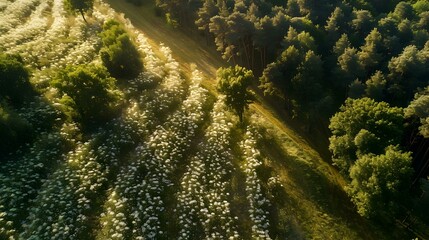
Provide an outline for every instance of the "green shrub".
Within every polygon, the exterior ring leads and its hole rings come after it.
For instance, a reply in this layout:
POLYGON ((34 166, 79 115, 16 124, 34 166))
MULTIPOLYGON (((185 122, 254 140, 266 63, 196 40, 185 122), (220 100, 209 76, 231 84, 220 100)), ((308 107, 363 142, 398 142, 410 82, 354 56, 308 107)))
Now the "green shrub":
POLYGON ((29 73, 28 69, 26 69, 20 56, 16 55, 9 55, 0 53, 0 98, 7 101, 13 105, 17 105, 21 104, 24 100, 34 95, 34 91, 29 81, 29 73))
POLYGON ((53 81, 52 85, 57 88, 62 96, 61 99, 62 109, 66 116, 81 123, 85 126, 96 124, 100 122, 105 122, 111 119, 115 114, 120 104, 121 94, 116 88, 116 80, 109 75, 105 68, 93 65, 80 65, 78 66, 68 66, 65 70, 61 71, 53 81))
POLYGON ((100 50, 101 60, 113 77, 129 79, 135 78, 143 69, 143 65, 136 47, 122 26, 117 21, 110 20, 104 24, 102 33, 101 34, 103 45, 102 49, 100 50))

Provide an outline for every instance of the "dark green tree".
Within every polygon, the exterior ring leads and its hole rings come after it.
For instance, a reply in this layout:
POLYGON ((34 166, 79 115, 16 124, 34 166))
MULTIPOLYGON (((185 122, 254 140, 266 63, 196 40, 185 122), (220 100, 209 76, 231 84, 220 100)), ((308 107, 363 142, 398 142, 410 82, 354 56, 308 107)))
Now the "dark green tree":
POLYGON ((374 75, 369 79, 366 82, 365 95, 370 98, 374 99, 376 101, 380 101, 384 100, 385 96, 386 84, 387 82, 382 72, 380 71, 376 71, 374 75))
POLYGON ((219 9, 218 8, 213 0, 205 0, 202 7, 198 10, 197 15, 198 16, 195 22, 196 26, 197 24, 198 29, 204 31, 206 35, 206 38, 208 38, 209 29, 210 19, 215 16, 219 13, 219 9))
POLYGON ((401 20, 405 19, 412 20, 414 19, 415 15, 412 7, 411 4, 405 1, 402 1, 397 4, 393 13, 393 16, 398 19, 401 20))
POLYGON ((418 23, 418 27, 427 31, 429 31, 429 11, 425 11, 427 12, 424 12, 419 15, 420 19, 418 23))
POLYGON ((347 173, 359 156, 367 154, 381 154, 386 146, 400 144, 403 133, 403 124, 404 118, 402 108, 390 107, 386 102, 377 102, 368 98, 361 98, 359 99, 347 99, 345 103, 335 115, 331 118, 329 127, 332 132, 332 137, 330 137, 330 149, 333 154, 334 165, 338 166, 343 173, 347 173), (371 144, 367 145, 368 140, 371 144), (366 147, 371 145, 371 148, 366 147))
POLYGON ((333 51, 337 58, 343 54, 345 50, 351 47, 351 44, 348 38, 347 34, 343 33, 345 34, 342 34, 338 41, 335 44, 332 51, 333 51))
POLYGON ((363 96, 365 92, 365 87, 363 83, 357 79, 356 79, 349 85, 349 89, 348 96, 350 98, 355 99, 359 98, 363 96))
POLYGON ((110 120, 114 115, 120 103, 121 95, 117 89, 115 84, 116 80, 109 75, 105 68, 94 65, 80 65, 76 66, 69 66, 65 69, 59 72, 55 79, 52 81, 52 85, 57 88, 62 98, 63 110, 67 116, 81 123, 85 126, 93 125, 110 120))
POLYGON ((365 40, 365 44, 361 47, 361 51, 358 54, 360 64, 365 71, 366 74, 372 74, 376 68, 377 70, 379 65, 382 60, 383 55, 382 54, 383 46, 382 37, 378 30, 375 28, 366 36, 365 40))
POLYGON ((424 47, 421 51, 415 45, 410 45, 405 47, 402 53, 398 56, 391 59, 388 64, 389 71, 388 80, 389 85, 388 90, 390 102, 400 106, 406 106, 413 97, 417 89, 426 87, 428 83, 427 81, 427 77, 429 73, 429 48, 424 47))
POLYGON ((93 8, 94 0, 65 0, 65 4, 67 8, 73 11, 79 11, 83 18, 86 23, 87 21, 84 15, 85 12, 92 9, 93 8))
POLYGON ((408 119, 410 124, 413 128, 409 135, 410 141, 409 148, 414 152, 413 156, 414 160, 413 162, 413 166, 416 171, 415 180, 414 178, 413 184, 417 183, 420 179, 428 176, 429 172, 429 87, 426 87, 424 90, 416 94, 413 101, 409 105, 405 110, 405 115, 408 119))
POLYGON ((103 31, 101 34, 103 45, 103 47, 100 51, 101 60, 113 77, 131 79, 137 76, 142 71, 143 67, 139 52, 122 25, 115 21, 111 20, 104 24, 103 31))
POLYGON ((322 87, 323 71, 322 59, 312 51, 309 50, 300 64, 297 70, 297 74, 293 77, 289 86, 285 86, 289 90, 286 97, 287 99, 288 97, 293 104, 294 115, 300 117, 308 123, 315 118, 316 108, 320 106, 318 104, 324 96, 322 87))
POLYGON ((353 19, 351 22, 352 29, 357 33, 359 33, 360 40, 364 37, 373 29, 374 25, 374 20, 372 15, 369 11, 365 10, 354 10, 353 13, 353 19))
POLYGON ((351 182, 346 189, 356 207, 359 214, 365 217, 373 217, 387 213, 391 214, 396 212, 400 204, 406 203, 409 198, 407 193, 411 183, 411 178, 413 171, 411 167, 412 158, 410 152, 404 153, 398 147, 392 146, 388 146, 383 154, 379 155, 369 154, 361 156, 350 169, 350 176, 351 182))
POLYGON ((420 93, 416 94, 414 99, 410 104, 405 110, 405 114, 407 117, 416 116, 420 121, 421 126, 420 124, 419 130, 421 135, 426 138, 429 138, 429 87, 426 87, 426 89, 420 93))
POLYGON ((29 71, 24 65, 23 61, 20 56, 16 55, 0 54, 0 100, 5 100, 15 106, 19 105, 26 99, 34 94, 33 88, 29 80, 29 71))
POLYGON ((287 5, 286 10, 287 14, 292 17, 297 17, 301 16, 300 11, 300 7, 297 1, 298 0, 289 0, 288 2, 287 0, 287 5))
POLYGON ((241 123, 243 120, 243 115, 249 104, 253 101, 254 97, 252 92, 248 90, 251 84, 254 77, 252 71, 236 65, 235 67, 222 68, 218 69, 217 74, 217 79, 218 83, 217 87, 219 92, 223 93, 226 97, 226 102, 227 106, 233 110, 238 116, 241 123))

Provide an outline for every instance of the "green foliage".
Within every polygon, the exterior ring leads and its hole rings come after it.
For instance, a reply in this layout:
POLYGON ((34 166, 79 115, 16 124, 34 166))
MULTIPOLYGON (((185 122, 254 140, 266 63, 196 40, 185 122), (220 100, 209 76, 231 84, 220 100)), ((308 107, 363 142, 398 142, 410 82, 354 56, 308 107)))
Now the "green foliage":
POLYGON ((406 106, 413 96, 418 88, 426 87, 428 83, 427 78, 429 71, 429 48, 426 47, 420 50, 415 45, 411 45, 404 48, 403 52, 399 56, 392 58, 389 62, 388 67, 390 72, 388 77, 391 79, 391 85, 388 90, 391 98, 391 101, 398 105, 406 106), (404 101, 406 99, 409 101, 404 101))
POLYGON ((405 113, 406 117, 410 117, 414 116, 418 118, 419 118, 421 126, 419 128, 420 134, 426 138, 429 138, 429 87, 426 87, 426 89, 420 93, 416 94, 414 99, 410 104, 405 110, 405 113))
POLYGON ((239 117, 241 123, 242 122, 245 109, 247 109, 249 104, 253 101, 253 93, 247 89, 251 84, 254 77, 252 71, 236 65, 235 67, 223 68, 218 69, 217 72, 218 90, 226 96, 226 101, 227 106, 234 110, 239 117))
POLYGON ((5 103, 1 103, 0 106, 0 155, 10 152, 15 149, 19 146, 28 141, 32 138, 33 129, 31 124, 15 112, 5 103))
POLYGON ((360 34, 361 34, 362 37, 369 33, 373 28, 374 26, 374 19, 370 11, 366 10, 354 10, 353 13, 354 16, 352 21, 351 22, 351 26, 353 30, 360 34))
POLYGON ((340 108, 340 112, 337 113, 331 118, 329 127, 333 135, 330 139, 330 145, 329 147, 333 154, 333 160, 343 173, 347 173, 349 169, 358 158, 360 156, 367 154, 381 154, 386 146, 399 144, 401 140, 403 132, 403 111, 401 108, 391 107, 386 102, 377 102, 368 98, 355 99, 347 99, 344 105, 340 108))
POLYGON ((351 46, 351 44, 348 38, 347 33, 346 35, 345 33, 341 35, 340 39, 336 42, 334 47, 333 48, 333 53, 338 57, 343 54, 345 50, 350 48, 351 46))
POLYGON ((15 106, 20 104, 26 99, 34 95, 34 91, 29 81, 29 73, 28 69, 24 66, 23 62, 20 56, 16 55, 12 55, 4 54, 0 53, 0 100, 5 100, 15 106))
POLYGON ((195 23, 198 27, 198 29, 208 31, 209 27, 210 19, 218 14, 219 10, 216 6, 214 1, 212 0, 206 0, 208 1, 204 1, 203 5, 198 11, 198 18, 195 22, 195 23))
POLYGON ((117 78, 122 78, 131 79, 137 76, 143 70, 143 64, 140 58, 140 54, 132 41, 121 24, 113 20, 110 20, 105 23, 101 34, 103 45, 102 49, 100 51, 101 58, 103 63, 106 67, 111 75, 117 78))
POLYGON ((356 206, 359 214, 365 217, 373 217, 385 213, 393 213, 397 211, 400 203, 405 203, 409 198, 408 190, 411 183, 412 170, 411 165, 412 158, 410 152, 404 153, 397 147, 393 146, 389 146, 385 149, 385 153, 380 155, 369 154, 361 156, 350 169, 350 175, 351 181, 346 190, 351 197, 352 201, 356 206))
POLYGON ((411 4, 405 1, 402 1, 397 4, 393 13, 393 16, 398 19, 402 20, 405 19, 412 20, 415 16, 411 4))
POLYGON ((121 97, 119 91, 116 90, 115 79, 111 77, 105 69, 101 67, 93 65, 81 65, 77 66, 70 66, 59 72, 55 79, 52 81, 52 85, 57 88, 61 96, 61 102, 63 105, 63 111, 68 117, 81 123, 85 126, 95 125, 110 120, 114 115, 120 103, 121 97))
POLYGON ((85 15, 84 17, 84 12, 85 12, 92 9, 94 4, 94 0, 64 0, 66 8, 67 8, 72 11, 79 11, 81 14, 85 22, 86 22, 85 15))
POLYGON ((429 11, 429 1, 427 0, 419 0, 415 2, 412 6, 414 10, 417 14, 421 14, 421 13, 429 11))
POLYGON ((362 72, 363 72, 362 66, 359 60, 359 56, 357 50, 353 48, 347 48, 343 53, 343 54, 339 56, 338 60, 338 64, 341 70, 344 71, 346 78, 350 80, 358 78, 362 76, 362 72))
POLYGON ((357 79, 355 79, 349 86, 349 90, 348 97, 354 99, 355 99, 359 98, 363 96, 365 91, 365 87, 363 83, 357 79))
POLYGON ((365 39, 365 43, 361 48, 361 50, 358 55, 360 64, 366 71, 367 73, 370 72, 374 71, 374 69, 377 69, 379 65, 383 58, 381 53, 383 44, 382 41, 382 37, 378 30, 375 28, 367 35, 365 39))
POLYGON ((376 72, 371 78, 366 81, 365 86, 366 84, 365 94, 366 96, 375 100, 376 101, 382 101, 385 97, 386 80, 382 72, 380 71, 376 71, 376 72))

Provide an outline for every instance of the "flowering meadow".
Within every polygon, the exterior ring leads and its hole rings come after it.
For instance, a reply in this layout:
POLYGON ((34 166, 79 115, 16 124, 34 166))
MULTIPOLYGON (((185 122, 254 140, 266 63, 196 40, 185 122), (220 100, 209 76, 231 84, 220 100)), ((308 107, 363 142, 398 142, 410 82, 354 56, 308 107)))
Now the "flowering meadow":
POLYGON ((215 96, 203 87, 204 76, 194 67, 189 77, 184 76, 171 50, 161 43, 156 46, 150 44, 146 36, 135 28, 130 21, 101 1, 96 1, 86 24, 79 15, 74 16, 65 10, 63 0, 0 0, 0 50, 6 54, 18 54, 30 73, 30 83, 37 95, 19 105, 6 108, 15 114, 32 129, 28 141, 3 156, 0 168, 0 239, 243 239, 242 233, 255 239, 270 239, 268 208, 270 204, 262 188, 264 184, 255 172, 262 163, 261 153, 257 150, 258 133, 250 122, 243 127, 228 109, 222 96, 215 96), (84 125, 72 110, 80 108, 70 103, 73 99, 59 90, 52 82, 60 77, 60 73, 69 66, 101 65, 100 52, 102 41, 100 34, 103 30, 103 24, 112 18, 121 23, 140 54, 144 70, 133 79, 116 79, 114 92, 118 98, 113 116, 106 120, 84 125), (248 216, 243 220, 231 210, 232 192, 231 181, 235 171, 245 175, 245 198, 242 211, 248 216), (240 167, 232 163, 241 158, 240 167))

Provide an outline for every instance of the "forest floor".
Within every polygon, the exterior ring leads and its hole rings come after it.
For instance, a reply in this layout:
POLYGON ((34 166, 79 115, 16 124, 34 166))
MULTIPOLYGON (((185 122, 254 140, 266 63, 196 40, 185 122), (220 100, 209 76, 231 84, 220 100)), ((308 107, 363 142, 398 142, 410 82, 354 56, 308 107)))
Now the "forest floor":
MULTIPOLYGON (((376 225, 362 218, 358 215, 342 189, 345 183, 337 170, 328 163, 329 159, 323 159, 317 151, 287 123, 280 118, 276 112, 259 96, 257 102, 251 105, 251 110, 262 116, 269 133, 274 135, 273 139, 269 138, 264 142, 261 151, 270 160, 266 163, 268 171, 273 171, 280 179, 285 188, 285 192, 280 195, 282 199, 274 203, 278 208, 279 212, 273 213, 272 221, 278 225, 277 229, 284 228, 278 236, 287 236, 294 239, 409 239, 414 236, 399 226, 381 225, 376 225)), ((134 26, 142 31, 149 39, 150 44, 156 49, 163 43, 171 49, 173 56, 179 63, 182 71, 189 78, 193 63, 204 74, 204 80, 203 85, 215 95, 215 83, 216 69, 229 65, 221 57, 214 47, 206 44, 205 38, 196 32, 178 30, 166 24, 164 18, 156 16, 153 1, 145 2, 142 7, 137 7, 124 1, 110 0, 104 0, 117 11, 124 13, 134 26)))

